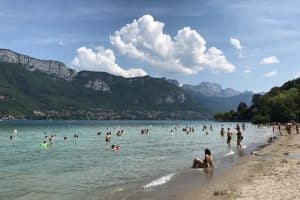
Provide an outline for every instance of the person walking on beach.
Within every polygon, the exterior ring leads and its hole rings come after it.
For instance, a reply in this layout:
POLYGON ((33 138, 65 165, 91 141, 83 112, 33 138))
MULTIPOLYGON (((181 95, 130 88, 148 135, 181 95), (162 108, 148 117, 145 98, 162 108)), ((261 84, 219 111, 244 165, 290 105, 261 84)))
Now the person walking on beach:
POLYGON ((242 131, 241 133, 240 128, 237 133, 237 146, 238 148, 242 148, 241 145, 241 141, 243 140, 242 131))
POLYGON ((231 146, 231 145, 230 142, 231 144, 232 132, 230 130, 230 128, 228 128, 227 133, 227 142, 229 149, 231 146))

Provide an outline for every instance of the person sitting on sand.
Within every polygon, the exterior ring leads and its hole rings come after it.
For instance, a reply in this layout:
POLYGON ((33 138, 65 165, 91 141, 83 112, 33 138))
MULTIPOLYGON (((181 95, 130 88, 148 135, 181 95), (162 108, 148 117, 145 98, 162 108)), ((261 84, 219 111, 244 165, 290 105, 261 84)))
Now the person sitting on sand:
POLYGON ((213 157, 210 150, 207 147, 204 152, 205 156, 204 160, 203 161, 199 160, 201 159, 195 158, 193 162, 193 166, 191 167, 196 168, 201 168, 210 169, 214 167, 213 161, 213 157))

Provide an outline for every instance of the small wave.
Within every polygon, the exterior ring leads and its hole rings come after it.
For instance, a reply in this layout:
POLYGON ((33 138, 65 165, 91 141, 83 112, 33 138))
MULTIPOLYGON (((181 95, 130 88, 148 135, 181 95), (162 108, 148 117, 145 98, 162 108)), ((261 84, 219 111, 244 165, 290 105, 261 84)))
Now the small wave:
POLYGON ((230 150, 230 152, 226 153, 225 156, 227 156, 234 155, 236 153, 234 151, 230 150))
POLYGON ((157 186, 162 185, 170 181, 170 180, 175 174, 176 173, 171 173, 173 174, 170 174, 166 176, 160 177, 160 178, 155 180, 148 184, 142 187, 143 189, 147 189, 148 188, 157 186))

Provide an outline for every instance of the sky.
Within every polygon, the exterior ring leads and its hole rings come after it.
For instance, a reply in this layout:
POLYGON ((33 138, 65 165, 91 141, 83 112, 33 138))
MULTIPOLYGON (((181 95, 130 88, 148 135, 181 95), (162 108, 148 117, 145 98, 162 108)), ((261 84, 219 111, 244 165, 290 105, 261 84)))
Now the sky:
POLYGON ((250 0, 246 1, 230 0, 153 0, 149 1, 135 0, 42 0, 0 0, 0 48, 10 49, 36 58, 62 61, 69 67, 78 70, 103 71, 126 77, 131 77, 149 75, 155 77, 164 77, 177 80, 182 84, 198 84, 203 81, 219 83, 225 88, 229 87, 239 90, 249 90, 257 92, 266 91, 275 86, 279 86, 285 82, 300 76, 300 65, 298 61, 300 42, 300 1, 294 0, 250 0))

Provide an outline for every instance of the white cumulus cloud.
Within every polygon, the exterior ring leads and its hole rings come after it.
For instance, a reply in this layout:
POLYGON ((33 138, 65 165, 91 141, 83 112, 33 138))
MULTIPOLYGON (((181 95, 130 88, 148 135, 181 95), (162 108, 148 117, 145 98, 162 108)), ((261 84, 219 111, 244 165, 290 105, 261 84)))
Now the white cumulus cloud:
POLYGON ((271 78, 269 77, 273 77, 277 75, 277 71, 273 70, 275 71, 271 71, 264 74, 264 77, 271 78))
POLYGON ((243 47, 244 48, 241 44, 239 39, 231 37, 230 40, 231 45, 237 49, 239 53, 239 57, 242 58, 243 58, 242 51, 243 47))
POLYGON ((270 64, 275 64, 279 63, 279 59, 275 56, 268 56, 270 57, 266 57, 262 59, 262 60, 258 63, 267 65, 270 64))
POLYGON ((101 46, 94 49, 89 48, 85 47, 81 47, 77 49, 77 55, 73 60, 72 64, 74 68, 80 71, 80 70, 99 71, 107 72, 112 74, 121 76, 126 77, 131 77, 144 76, 148 74, 142 69, 140 68, 135 68, 125 69, 121 68, 117 63, 116 65, 116 59, 113 51, 109 49, 105 49, 105 48, 101 46))
POLYGON ((192 30, 189 26, 179 30, 178 31, 175 37, 173 37, 163 32, 165 24, 159 21, 155 21, 151 15, 144 15, 131 23, 126 25, 112 35, 110 37, 110 41, 113 46, 119 50, 122 54, 138 60, 147 63, 163 72, 191 74, 195 74, 202 70, 207 68, 217 71, 233 72, 235 70, 235 66, 228 61, 222 51, 214 47, 206 47, 206 42, 200 34, 196 30, 192 30))
POLYGON ((236 49, 241 50, 242 48, 240 41, 236 38, 231 37, 230 40, 231 45, 233 45, 236 49))

